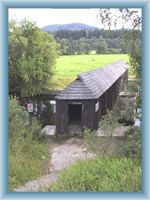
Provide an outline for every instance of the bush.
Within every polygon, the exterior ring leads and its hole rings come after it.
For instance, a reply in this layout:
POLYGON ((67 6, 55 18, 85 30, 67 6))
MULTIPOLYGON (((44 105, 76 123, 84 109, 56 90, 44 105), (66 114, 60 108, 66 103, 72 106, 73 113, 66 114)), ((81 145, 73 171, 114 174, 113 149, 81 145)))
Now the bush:
POLYGON ((41 113, 40 116, 40 122, 42 123, 42 127, 45 127, 46 125, 50 125, 55 123, 55 119, 52 106, 49 102, 44 102, 45 108, 41 113))
POLYGON ((40 123, 37 121, 32 121, 32 125, 28 128, 29 130, 29 132, 32 136, 32 140, 36 140, 40 142, 44 142, 46 140, 46 136, 45 132, 43 132, 41 131, 42 127, 40 123))
POLYGON ((41 129, 42 129, 41 125, 38 121, 34 120, 34 122, 32 119, 32 123, 30 126, 29 121, 29 115, 27 111, 23 109, 20 105, 20 103, 17 97, 9 97, 9 133, 10 137, 14 137, 14 142, 16 137, 21 137, 25 138, 28 134, 32 135, 32 139, 37 140, 41 140, 45 139, 45 135, 41 133, 41 129))
POLYGON ((101 121, 99 123, 99 129, 96 131, 91 131, 87 129, 85 129, 83 134, 84 136, 84 140, 86 145, 89 149, 91 152, 91 150, 98 155, 118 155, 118 151, 120 147, 122 144, 122 138, 118 137, 113 137, 114 132, 115 134, 116 127, 117 129, 120 125, 116 117, 114 117, 114 115, 113 111, 110 111, 108 110, 106 115, 103 116, 101 121), (101 134, 101 136, 98 135, 101 134))
POLYGON ((88 148, 88 149, 92 151, 98 155, 111 155, 119 157, 121 156, 125 156, 131 158, 141 159, 141 130, 139 127, 131 126, 126 128, 128 129, 123 129, 120 131, 124 131, 124 137, 113 137, 113 134, 118 127, 122 128, 122 127, 117 121, 116 113, 112 111, 108 111, 107 115, 105 115, 102 119, 99 124, 99 128, 97 132, 95 131, 91 132, 90 130, 85 129, 84 132, 84 139, 85 143, 88 148), (105 135, 98 136, 99 133, 103 133, 105 135))
POLYGON ((23 110, 21 106, 19 105, 19 101, 17 97, 9 97, 8 101, 9 105, 8 104, 9 108, 9 135, 12 136, 18 134, 16 135, 25 136, 26 134, 26 130, 29 125, 29 117, 27 112, 23 110))
MULTIPOLYGON (((88 131, 87 128, 84 132, 84 142, 88 150, 91 151, 98 156, 102 156, 106 155, 113 156, 118 156, 118 152, 119 152, 121 147, 123 143, 123 139, 121 137, 103 136, 98 136, 94 131, 92 132, 91 133, 89 129, 88 131)), ((120 154, 119 155, 120 157, 120 154)))
POLYGON ((102 141, 101 143, 101 138, 97 136, 97 135, 95 131, 90 131, 89 129, 85 129, 83 133, 84 141, 84 142, 88 149, 94 153, 96 153, 98 155, 102 152, 101 145, 102 141))
POLYGON ((139 163, 131 159, 123 158, 119 159, 107 157, 101 157, 96 159, 76 162, 75 164, 64 170, 62 172, 55 183, 49 189, 49 191, 54 192, 137 192, 141 191, 141 168, 139 163))
POLYGON ((135 102, 135 98, 121 97, 119 97, 114 108, 114 117, 118 119, 118 122, 123 124, 126 125, 133 125, 135 117, 135 110, 136 106, 135 102))
POLYGON ((135 95, 139 92, 141 85, 140 86, 140 81, 136 81, 133 79, 134 80, 127 81, 124 87, 124 92, 131 95, 135 95))
POLYGON ((121 49, 109 48, 108 49, 108 54, 120 54, 121 53, 121 49))
POLYGON ((14 189, 13 188, 23 184, 28 181, 36 178, 41 176, 41 175, 45 173, 45 166, 47 162, 46 158, 47 154, 47 148, 45 144, 46 143, 41 144, 41 139, 43 139, 43 135, 39 132, 41 132, 41 125, 35 121, 36 122, 32 122, 31 126, 29 126, 29 122, 28 113, 22 109, 20 105, 19 106, 19 101, 16 97, 14 98, 10 97, 9 100, 9 138, 8 171, 8 187, 10 191, 14 189))
POLYGON ((114 117, 114 113, 113 111, 107 110, 107 114, 103 116, 101 121, 99 123, 99 128, 108 135, 111 136, 112 136, 116 128, 120 126, 118 122, 118 121, 117 117, 114 117))
POLYGON ((141 138, 141 129, 138 127, 130 127, 130 129, 125 132, 124 143, 124 145, 122 147, 121 152, 124 156, 132 158, 135 158, 141 160, 141 141, 142 143, 141 138))

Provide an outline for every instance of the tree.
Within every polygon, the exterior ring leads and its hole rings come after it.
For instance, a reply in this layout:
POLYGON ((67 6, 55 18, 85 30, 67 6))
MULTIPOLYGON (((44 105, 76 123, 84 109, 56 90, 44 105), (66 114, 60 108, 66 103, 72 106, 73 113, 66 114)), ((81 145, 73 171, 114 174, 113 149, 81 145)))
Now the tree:
MULTIPOLYGON (((115 28, 117 24, 122 24, 122 28, 125 29, 129 26, 129 24, 132 29, 132 48, 130 48, 129 54, 130 58, 130 62, 132 69, 134 73, 137 78, 141 78, 141 62, 142 58, 141 49, 141 45, 139 41, 137 46, 137 39, 140 40, 141 40, 141 33, 140 35, 141 30, 142 20, 140 12, 138 9, 129 9, 123 8, 125 9, 100 9, 99 18, 102 24, 104 24, 104 27, 108 29, 115 28)), ((128 35, 127 34, 125 38, 126 42, 127 44, 129 39, 128 35)))
POLYGON ((107 53, 107 45, 108 47, 106 40, 103 39, 99 41, 96 46, 96 53, 99 54, 103 54, 107 53))
POLYGON ((25 19, 18 23, 15 21, 10 21, 9 26, 9 85, 10 93, 18 92, 21 95, 34 95, 40 93, 48 84, 50 77, 52 76, 53 68, 55 65, 56 59, 58 52, 58 48, 54 38, 50 35, 41 31, 33 22, 32 22, 25 19))
POLYGON ((62 39, 60 42, 60 50, 62 55, 69 55, 69 51, 70 53, 69 48, 70 44, 68 39, 62 39))
POLYGON ((90 46, 89 45, 84 39, 80 39, 79 44, 79 52, 77 53, 82 54, 89 54, 90 50, 90 46))

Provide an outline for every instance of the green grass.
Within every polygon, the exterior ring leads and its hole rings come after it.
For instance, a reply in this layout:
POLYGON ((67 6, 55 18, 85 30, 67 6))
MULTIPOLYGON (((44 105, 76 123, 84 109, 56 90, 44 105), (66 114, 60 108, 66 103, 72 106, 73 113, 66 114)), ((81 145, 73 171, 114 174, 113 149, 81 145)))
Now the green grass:
POLYGON ((64 170, 62 172, 55 183, 48 189, 48 191, 53 192, 108 192, 137 192, 141 191, 141 168, 139 162, 131 159, 124 158, 118 159, 120 158, 102 157, 98 157, 100 158, 76 162, 75 164, 64 170))
POLYGON ((18 138, 14 140, 11 138, 9 142, 8 166, 8 190, 11 191, 15 188, 24 184, 28 181, 39 178, 40 177, 46 173, 47 159, 47 148, 45 144, 40 143, 37 141, 33 141, 29 134, 29 136, 24 139, 20 138, 18 138))
POLYGON ((129 58, 128 55, 124 54, 112 54, 110 55, 80 55, 64 56, 60 56, 57 60, 56 68, 55 68, 53 77, 52 78, 50 82, 50 86, 49 89, 58 90, 58 89, 62 89, 68 85, 70 83, 76 78, 78 74, 89 71, 96 68, 101 67, 107 64, 112 63, 118 60, 124 60, 125 62, 129 62, 129 58))

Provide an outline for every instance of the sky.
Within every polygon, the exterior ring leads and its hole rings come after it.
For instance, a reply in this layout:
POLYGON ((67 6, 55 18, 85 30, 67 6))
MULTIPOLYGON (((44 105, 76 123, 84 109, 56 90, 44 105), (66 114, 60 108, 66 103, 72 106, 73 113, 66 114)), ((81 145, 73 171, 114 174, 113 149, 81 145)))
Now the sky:
MULTIPOLYGON (((77 23, 82 23, 100 28, 103 28, 103 26, 100 22, 100 21, 97 17, 98 13, 99 15, 99 10, 98 8, 80 9, 62 9, 38 8, 32 9, 34 8, 9 8, 9 12, 8 10, 9 16, 9 20, 12 19, 16 19, 18 22, 25 18, 31 21, 32 21, 36 22, 37 26, 41 28, 42 28, 48 25, 54 24, 58 24, 77 23)), ((131 26, 130 22, 127 23, 125 28, 130 28, 131 26)), ((121 20, 120 22, 117 28, 122 28, 122 25, 121 20)), ((118 9, 113 9, 113 11, 116 15, 118 9)), ((139 13, 141 16, 141 9, 139 9, 139 13)))
POLYGON ((102 27, 96 16, 99 12, 99 9, 41 9, 28 9, 30 8, 24 9, 20 9, 15 8, 17 9, 9 9, 9 20, 12 19, 16 19, 19 21, 24 18, 26 18, 32 21, 35 21, 37 25, 41 28, 47 25, 54 24, 64 24, 76 22, 78 23, 78 22, 94 26, 101 28, 102 27))

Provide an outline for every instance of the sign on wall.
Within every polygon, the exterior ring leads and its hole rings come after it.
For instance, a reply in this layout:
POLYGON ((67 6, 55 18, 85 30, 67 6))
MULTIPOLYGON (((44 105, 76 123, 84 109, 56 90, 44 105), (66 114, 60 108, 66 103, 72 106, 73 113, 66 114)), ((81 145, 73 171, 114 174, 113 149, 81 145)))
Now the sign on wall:
POLYGON ((96 113, 99 109, 99 100, 95 105, 95 111, 96 113))
POLYGON ((56 101, 55 100, 51 100, 49 101, 52 107, 53 111, 53 113, 56 113, 56 101))
POLYGON ((34 112, 33 111, 33 103, 28 103, 27 106, 27 111, 30 113, 34 112))

